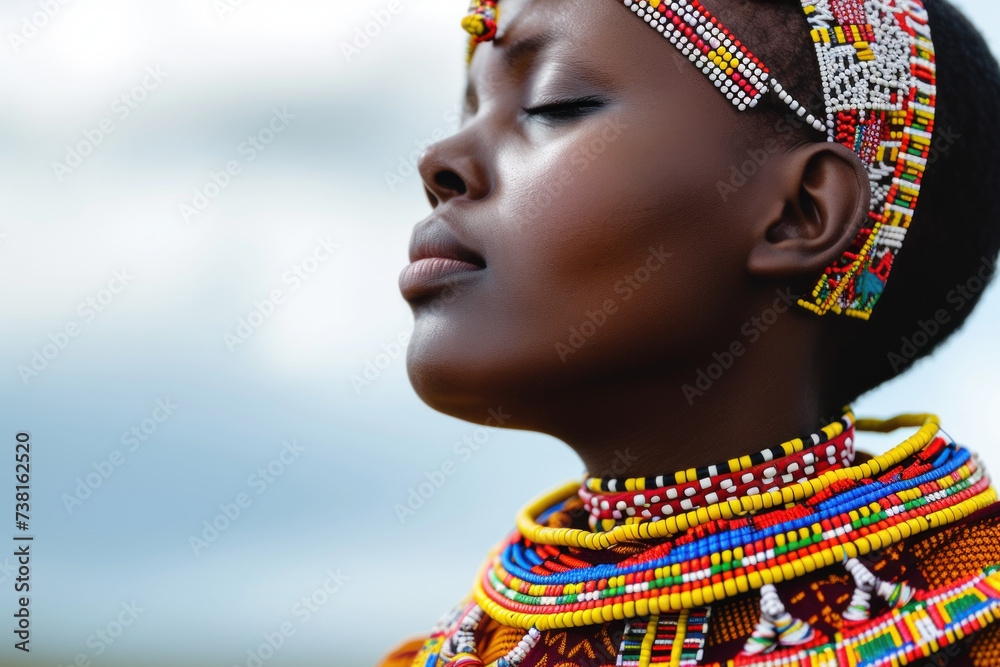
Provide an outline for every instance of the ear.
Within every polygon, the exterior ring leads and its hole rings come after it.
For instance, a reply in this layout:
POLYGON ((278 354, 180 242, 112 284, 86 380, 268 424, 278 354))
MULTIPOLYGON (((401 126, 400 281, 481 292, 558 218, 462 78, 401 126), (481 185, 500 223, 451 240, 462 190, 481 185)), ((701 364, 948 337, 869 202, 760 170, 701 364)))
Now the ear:
POLYGON ((768 214, 760 223, 758 238, 748 257, 747 268, 751 275, 766 278, 790 277, 812 273, 818 275, 838 258, 849 245, 867 219, 870 207, 871 191, 867 172, 857 155, 838 142, 805 144, 783 154, 782 164, 772 173, 778 180, 768 214))

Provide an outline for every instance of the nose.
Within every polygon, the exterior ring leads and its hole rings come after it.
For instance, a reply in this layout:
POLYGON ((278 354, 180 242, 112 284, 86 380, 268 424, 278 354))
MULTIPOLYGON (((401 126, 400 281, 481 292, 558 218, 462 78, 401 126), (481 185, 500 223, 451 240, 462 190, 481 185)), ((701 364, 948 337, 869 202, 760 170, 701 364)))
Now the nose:
POLYGON ((455 135, 430 145, 421 155, 418 162, 418 169, 424 184, 426 194, 433 208, 457 197, 463 197, 473 200, 481 199, 487 196, 490 190, 490 182, 479 153, 481 149, 466 128, 455 135))

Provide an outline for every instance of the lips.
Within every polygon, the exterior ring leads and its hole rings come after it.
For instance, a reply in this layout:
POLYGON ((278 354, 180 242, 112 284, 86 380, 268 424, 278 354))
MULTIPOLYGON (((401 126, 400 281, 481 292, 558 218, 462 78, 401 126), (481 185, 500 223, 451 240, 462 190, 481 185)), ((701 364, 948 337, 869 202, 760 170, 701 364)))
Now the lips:
POLYGON ((481 256, 460 242, 457 238, 441 220, 435 219, 416 229, 412 238, 409 252, 411 263, 402 270, 399 280, 400 289, 404 298, 409 301, 440 291, 449 286, 454 286, 486 268, 485 262, 481 256))

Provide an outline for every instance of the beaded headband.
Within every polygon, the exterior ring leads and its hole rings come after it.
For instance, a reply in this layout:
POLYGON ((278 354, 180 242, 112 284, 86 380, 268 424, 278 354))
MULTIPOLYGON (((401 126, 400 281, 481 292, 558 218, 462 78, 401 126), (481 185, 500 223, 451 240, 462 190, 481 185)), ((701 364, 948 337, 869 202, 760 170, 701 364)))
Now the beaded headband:
MULTIPOLYGON (((829 311, 867 320, 882 292, 913 215, 930 148, 936 101, 935 55, 927 15, 921 0, 801 0, 817 53, 826 106, 825 117, 815 117, 775 80, 761 61, 697 0, 619 0, 674 45, 741 111, 755 107, 769 89, 810 126, 854 151, 866 166, 872 190, 869 218, 844 254, 826 269, 811 292, 811 299, 801 298, 798 305, 821 315, 829 311)), ((498 18, 497 0, 474 0, 461 25, 470 33, 469 60, 478 44, 495 38, 498 18)))

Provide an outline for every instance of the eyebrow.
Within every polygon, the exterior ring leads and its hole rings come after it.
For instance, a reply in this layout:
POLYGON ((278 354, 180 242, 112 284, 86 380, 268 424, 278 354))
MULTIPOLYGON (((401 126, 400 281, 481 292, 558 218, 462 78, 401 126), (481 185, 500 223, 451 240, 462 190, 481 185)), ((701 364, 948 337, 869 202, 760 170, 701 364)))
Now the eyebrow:
MULTIPOLYGON (((503 36, 491 41, 494 47, 502 49, 502 61, 506 70, 514 70, 525 57, 536 55, 547 47, 555 40, 552 32, 544 32, 527 36, 516 40, 508 46, 505 42, 503 36)), ((465 92, 465 100, 467 105, 473 99, 478 97, 476 82, 469 80, 465 92)))
POLYGON ((533 35, 519 39, 509 46, 504 47, 502 43, 502 38, 493 42, 498 46, 503 47, 503 61, 506 67, 510 69, 515 68, 522 59, 530 55, 535 55, 551 44, 553 37, 552 33, 545 32, 533 35))
MULTIPOLYGON (((506 45, 503 35, 492 41, 493 45, 502 50, 502 60, 505 70, 516 70, 523 60, 530 56, 536 56, 559 40, 562 35, 558 32, 547 31, 530 35, 515 40, 510 45, 506 45)), ((590 67, 578 63, 574 66, 582 78, 598 86, 609 87, 613 86, 611 79, 603 73, 590 67)), ((466 105, 471 104, 472 100, 478 97, 477 85, 471 79, 467 84, 464 97, 466 105)))

